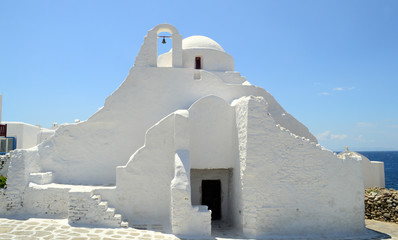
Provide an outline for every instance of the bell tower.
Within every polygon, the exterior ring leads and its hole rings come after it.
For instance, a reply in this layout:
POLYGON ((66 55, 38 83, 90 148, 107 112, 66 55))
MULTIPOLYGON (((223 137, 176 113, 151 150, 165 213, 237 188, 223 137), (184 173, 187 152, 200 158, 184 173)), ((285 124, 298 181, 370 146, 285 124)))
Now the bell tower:
POLYGON ((148 34, 144 37, 144 42, 136 58, 134 66, 141 67, 157 67, 157 56, 158 58, 157 49, 157 42, 158 34, 162 32, 167 32, 171 34, 172 42, 172 67, 183 67, 182 58, 182 36, 179 34, 177 29, 173 26, 169 24, 161 24, 148 31, 148 34))

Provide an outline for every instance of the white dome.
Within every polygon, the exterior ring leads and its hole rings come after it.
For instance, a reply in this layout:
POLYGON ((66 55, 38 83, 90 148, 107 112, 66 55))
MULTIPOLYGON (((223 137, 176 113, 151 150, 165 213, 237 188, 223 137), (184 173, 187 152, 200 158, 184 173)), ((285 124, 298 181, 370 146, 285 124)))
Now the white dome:
POLYGON ((347 155, 349 157, 358 157, 358 156, 362 158, 362 160, 371 161, 368 158, 361 154, 353 151, 348 150, 348 148, 346 148, 346 151, 339 153, 337 156, 343 159, 346 159, 347 155))
POLYGON ((215 41, 205 36, 195 35, 196 36, 191 36, 187 38, 183 39, 182 44, 182 49, 209 49, 225 52, 223 48, 215 41))

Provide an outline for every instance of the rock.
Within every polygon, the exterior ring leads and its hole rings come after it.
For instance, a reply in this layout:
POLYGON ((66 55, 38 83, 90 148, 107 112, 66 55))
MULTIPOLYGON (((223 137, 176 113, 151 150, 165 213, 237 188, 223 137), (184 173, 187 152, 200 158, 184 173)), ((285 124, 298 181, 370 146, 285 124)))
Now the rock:
POLYGON ((370 188, 365 190, 365 219, 373 219, 382 221, 393 222, 393 223, 398 222, 398 192, 397 190, 381 188, 379 187, 370 188))

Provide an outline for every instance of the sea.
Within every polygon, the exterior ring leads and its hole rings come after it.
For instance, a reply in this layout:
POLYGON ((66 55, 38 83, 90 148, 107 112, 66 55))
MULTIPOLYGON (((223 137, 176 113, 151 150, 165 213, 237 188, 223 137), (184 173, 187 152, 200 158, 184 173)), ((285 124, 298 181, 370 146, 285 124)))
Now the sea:
POLYGON ((398 151, 359 151, 357 152, 365 156, 371 161, 380 161, 384 162, 385 174, 385 182, 386 188, 391 188, 397 190, 398 190, 398 151))

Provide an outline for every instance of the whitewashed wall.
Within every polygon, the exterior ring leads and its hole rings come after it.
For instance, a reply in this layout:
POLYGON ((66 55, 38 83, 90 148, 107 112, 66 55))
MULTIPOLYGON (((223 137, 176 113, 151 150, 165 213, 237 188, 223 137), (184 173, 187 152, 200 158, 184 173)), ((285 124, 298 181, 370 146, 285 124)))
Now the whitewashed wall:
POLYGON ((243 232, 248 236, 271 236, 275 235, 317 237, 325 235, 348 235, 363 234, 365 229, 363 212, 364 206, 363 177, 359 161, 350 159, 344 160, 337 158, 332 152, 323 150, 318 146, 293 135, 288 131, 282 131, 270 116, 267 110, 267 104, 262 97, 244 97, 234 102, 237 114, 242 182, 242 216, 243 232))
MULTIPOLYGON (((228 71, 234 71, 234 59, 228 54, 224 52, 218 51, 211 49, 183 49, 183 67, 193 69, 195 68, 195 57, 201 57, 201 69, 209 71, 219 71, 223 72, 228 71)), ((158 67, 171 67, 172 52, 168 52, 159 56, 158 61, 158 67)))
POLYGON ((17 142, 16 140, 17 149, 25 149, 33 147, 37 145, 38 143, 38 136, 40 132, 40 128, 39 127, 24 123, 16 122, 5 122, 6 125, 7 123, 7 136, 10 137, 16 137, 17 142))
POLYGON ((43 128, 29 124, 20 122, 2 122, 7 125, 7 137, 16 137, 16 149, 27 149, 35 146, 48 139, 53 136, 55 131, 43 128))
POLYGON ((231 179, 232 169, 191 169, 191 186, 192 205, 201 205, 202 189, 202 180, 220 180, 221 184, 221 221, 228 223, 233 223, 232 215, 230 213, 232 208, 231 203, 232 199, 231 198, 230 189, 235 186, 231 184, 230 177, 231 179))
MULTIPOLYGON (((117 207, 131 225, 143 225, 153 223, 163 224, 166 229, 170 229, 170 185, 174 175, 174 153, 180 149, 186 149, 190 151, 190 168, 231 168, 237 160, 237 145, 234 121, 234 111, 223 99, 213 96, 208 96, 199 100, 187 111, 178 111, 161 120, 146 132, 145 145, 132 155, 126 166, 117 168, 117 176, 116 191, 98 191, 110 204, 117 207), (158 203, 159 198, 167 200, 158 203), (184 123, 183 118, 189 119, 184 123), (197 136, 200 131, 202 136, 197 136), (198 161, 194 164, 193 160, 198 161)), ((228 179, 224 179, 225 199, 223 203, 224 214, 228 215, 229 204, 228 193, 228 179)), ((199 205, 195 195, 194 205, 199 205)), ((214 177, 214 173, 209 175, 214 177)))
POLYGON ((225 169, 232 168, 235 162, 238 158, 237 138, 234 112, 233 108, 222 99, 215 96, 209 96, 201 99, 193 104, 189 110, 189 115, 190 129, 189 127, 190 138, 191 168, 198 169, 224 168, 225 169))
POLYGON ((224 52, 217 51, 210 49, 184 49, 183 52, 183 64, 184 68, 195 68, 195 57, 201 57, 201 65, 202 69, 210 71, 234 71, 234 61, 232 57, 228 54, 224 52))
POLYGON ((276 121, 300 135, 317 141, 308 131, 308 129, 284 111, 271 95, 263 89, 252 86, 227 84, 220 78, 210 72, 202 71, 200 80, 193 80, 195 69, 175 68, 146 68, 134 67, 125 81, 112 95, 108 97, 103 107, 87 121, 76 124, 62 125, 56 131, 54 137, 39 146, 40 157, 38 163, 44 172, 50 171, 55 173, 55 181, 61 183, 106 185, 115 184, 115 171, 109 171, 117 166, 123 166, 134 152, 144 144, 145 133, 148 128, 173 111, 180 109, 186 109, 203 96, 216 95, 228 102, 241 96, 250 95, 256 95, 263 96, 270 104, 269 110, 276 121))
POLYGON ((378 186, 379 187, 385 187, 385 179, 384 166, 384 162, 376 161, 371 161, 367 160, 363 160, 362 166, 363 164, 364 178, 364 187, 367 188, 378 186))
POLYGON ((354 158, 359 159, 357 160, 361 161, 362 169, 364 177, 364 186, 365 188, 376 187, 385 187, 385 179, 384 166, 384 162, 376 161, 370 161, 368 158, 361 154, 351 151, 347 150, 345 151, 338 154, 338 155, 341 159, 354 158))
POLYGON ((126 166, 117 168, 117 185, 116 194, 113 201, 109 199, 122 212, 124 217, 128 219, 129 223, 133 225, 152 224, 162 224, 167 230, 171 229, 170 219, 171 205, 170 185, 174 175, 174 157, 175 153, 174 142, 174 115, 173 113, 148 130, 146 137, 145 145, 136 152, 130 159, 126 166))

